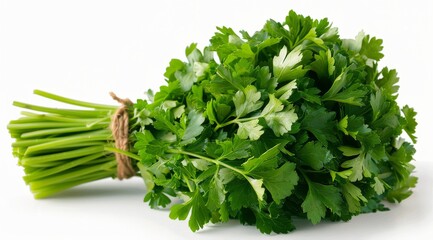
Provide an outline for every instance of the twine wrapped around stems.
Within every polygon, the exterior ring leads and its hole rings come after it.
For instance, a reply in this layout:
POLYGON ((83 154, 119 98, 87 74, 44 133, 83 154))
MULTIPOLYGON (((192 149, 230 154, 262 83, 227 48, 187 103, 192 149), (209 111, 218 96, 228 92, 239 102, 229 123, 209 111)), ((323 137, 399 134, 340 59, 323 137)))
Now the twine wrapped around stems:
MULTIPOLYGON (((121 150, 125 151, 129 151, 129 119, 127 110, 129 106, 133 104, 128 98, 122 99, 112 92, 110 92, 111 97, 115 100, 121 104, 121 105, 112 116, 111 123, 110 127, 112 132, 115 143, 115 147, 121 150)), ((114 153, 117 161, 117 178, 120 180, 129 178, 135 175, 135 171, 132 165, 131 161, 129 157, 123 154, 119 153, 114 153)))

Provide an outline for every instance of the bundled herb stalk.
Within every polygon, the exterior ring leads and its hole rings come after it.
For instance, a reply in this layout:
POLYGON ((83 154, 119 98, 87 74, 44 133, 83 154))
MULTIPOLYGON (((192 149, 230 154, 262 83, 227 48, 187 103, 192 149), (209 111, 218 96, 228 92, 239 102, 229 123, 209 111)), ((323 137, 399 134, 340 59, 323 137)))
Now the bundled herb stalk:
POLYGON ((16 102, 16 106, 40 112, 23 112, 24 116, 8 125, 11 134, 16 140, 13 145, 14 152, 25 171, 24 179, 30 187, 36 198, 42 198, 80 184, 108 177, 126 178, 135 175, 143 177, 147 190, 144 200, 153 208, 168 207, 173 197, 180 197, 184 202, 171 206, 170 215, 172 219, 189 220, 189 227, 195 232, 209 222, 216 223, 238 218, 242 224, 255 225, 263 233, 286 233, 295 229, 291 218, 305 218, 315 224, 323 220, 348 220, 357 214, 386 209, 381 201, 399 202, 410 196, 417 179, 412 176, 416 120, 414 110, 408 106, 400 107, 397 103, 398 79, 396 70, 378 67, 378 62, 382 57, 382 40, 361 33, 354 39, 342 39, 326 19, 314 20, 291 11, 283 22, 267 21, 263 28, 251 35, 243 30, 238 35, 231 28, 221 27, 210 40, 210 45, 200 51, 194 43, 186 49, 186 61, 172 59, 165 73, 167 84, 154 94, 150 92, 147 100, 140 99, 135 102, 121 101, 121 108, 78 101, 39 91, 34 93, 59 101, 88 108, 81 110, 47 108, 16 102), (404 132, 412 141, 407 143, 401 136, 404 132))

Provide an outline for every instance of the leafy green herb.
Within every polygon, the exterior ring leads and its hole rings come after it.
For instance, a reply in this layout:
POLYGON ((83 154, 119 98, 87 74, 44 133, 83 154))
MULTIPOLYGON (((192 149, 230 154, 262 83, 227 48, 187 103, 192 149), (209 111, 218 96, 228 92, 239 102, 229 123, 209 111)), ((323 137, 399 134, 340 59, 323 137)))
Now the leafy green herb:
POLYGON ((225 222, 229 219, 239 219, 241 223, 254 225, 263 233, 286 233, 295 229, 291 217, 306 218, 314 224, 327 220, 348 220, 357 214, 386 209, 381 202, 385 199, 399 202, 410 196, 417 180, 412 174, 416 123, 414 109, 407 106, 401 108, 397 103, 398 79, 396 70, 385 68, 378 70, 378 61, 384 57, 382 40, 362 32, 353 39, 341 39, 336 28, 332 27, 327 19, 315 20, 290 11, 284 22, 267 21, 262 29, 251 35, 243 30, 238 34, 230 28, 221 27, 201 52, 194 43, 186 48, 186 61, 172 59, 165 73, 167 84, 147 100, 139 99, 127 109, 130 119, 130 151, 122 151, 112 147, 112 138, 106 130, 114 107, 84 103, 44 93, 40 95, 90 108, 91 110, 58 110, 18 103, 14 105, 50 114, 25 113, 23 118, 12 121, 7 127, 16 141, 13 146, 15 154, 26 171, 25 179, 37 197, 45 197, 78 184, 110 176, 116 176, 113 152, 131 157, 135 171, 143 178, 148 191, 144 199, 152 208, 167 207, 174 196, 184 200, 170 207, 171 219, 187 220, 192 231, 197 231, 209 223, 225 222), (400 138, 405 131, 412 142, 400 138))

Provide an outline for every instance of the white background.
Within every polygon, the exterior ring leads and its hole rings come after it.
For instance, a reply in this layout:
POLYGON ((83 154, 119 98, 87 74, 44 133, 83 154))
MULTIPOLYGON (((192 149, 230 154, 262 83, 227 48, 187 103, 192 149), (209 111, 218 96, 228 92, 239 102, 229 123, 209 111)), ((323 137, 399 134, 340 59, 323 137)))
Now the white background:
POLYGON ((431 142, 433 68, 433 5, 431 1, 422 0, 400 1, 335 1, 289 1, 237 1, 233 0, 195 1, 164 0, 152 1, 0 1, 0 218, 0 239, 77 239, 118 239, 123 237, 142 239, 364 239, 433 239, 432 149, 431 142), (120 97, 141 98, 148 88, 157 89, 163 82, 163 73, 171 58, 184 58, 184 48, 192 42, 197 42, 201 48, 205 46, 217 26, 230 26, 237 31, 243 29, 252 32, 261 28, 265 21, 270 18, 282 21, 290 9, 315 18, 328 17, 338 29, 342 38, 353 38, 360 30, 384 40, 384 58, 380 65, 397 69, 401 80, 399 102, 413 106, 418 112, 418 138, 416 162, 419 183, 412 197, 399 205, 390 205, 391 211, 360 216, 347 223, 324 223, 314 226, 300 222, 296 231, 287 235, 262 236, 254 227, 242 226, 236 221, 214 226, 208 226, 197 233, 191 233, 186 222, 169 220, 168 211, 151 210, 142 200, 145 192, 141 179, 122 181, 107 180, 79 187, 51 199, 34 200, 21 178, 23 173, 11 153, 11 140, 6 130, 7 122, 18 116, 20 110, 10 106, 13 100, 37 103, 46 103, 32 94, 32 89, 40 89, 79 99, 112 104, 108 91, 115 91, 120 97))

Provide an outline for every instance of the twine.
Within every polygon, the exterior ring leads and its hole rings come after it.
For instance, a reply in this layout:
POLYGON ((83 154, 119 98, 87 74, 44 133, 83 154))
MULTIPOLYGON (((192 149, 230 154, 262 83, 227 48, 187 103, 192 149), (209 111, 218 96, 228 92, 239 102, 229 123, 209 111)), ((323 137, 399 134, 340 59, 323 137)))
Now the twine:
MULTIPOLYGON (((113 114, 110 127, 112 132, 115 143, 115 148, 125 151, 129 151, 129 119, 127 110, 128 106, 133 104, 128 98, 122 99, 120 98, 112 92, 110 92, 111 97, 122 105, 113 114)), ((131 161, 128 156, 120 153, 115 153, 117 164, 117 178, 120 180, 129 178, 135 175, 135 171, 132 165, 131 161)))

